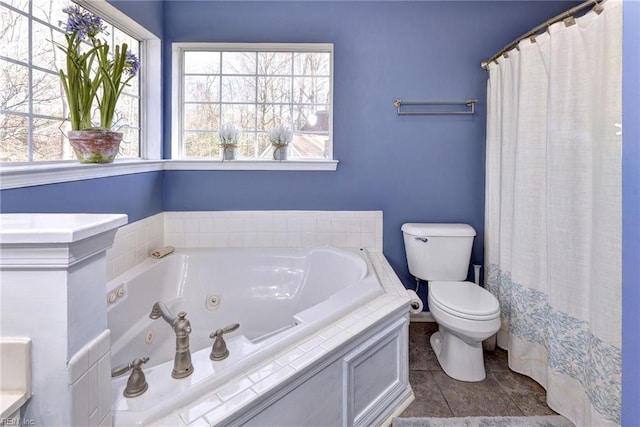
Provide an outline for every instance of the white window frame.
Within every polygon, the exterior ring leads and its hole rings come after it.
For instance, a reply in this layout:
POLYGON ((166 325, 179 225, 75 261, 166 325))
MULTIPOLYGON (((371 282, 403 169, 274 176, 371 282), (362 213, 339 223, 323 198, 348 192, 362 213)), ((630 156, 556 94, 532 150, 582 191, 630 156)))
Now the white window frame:
POLYGON ((140 159, 117 159, 114 163, 106 165, 92 165, 80 164, 76 161, 53 161, 22 163, 18 164, 4 163, 0 165, 0 190, 112 176, 144 172, 163 169, 162 153, 162 82, 158 77, 161 73, 161 42, 159 38, 138 23, 105 0, 73 0, 80 6, 98 15, 140 41, 140 59, 142 65, 140 75, 140 159))
POLYGON ((337 169, 338 160, 334 159, 333 154, 334 141, 333 136, 333 44, 326 43, 186 43, 172 43, 172 122, 171 145, 171 160, 165 164, 165 169, 170 170, 304 170, 334 171, 337 169), (184 52, 193 50, 212 51, 287 51, 304 52, 325 51, 330 53, 330 96, 331 102, 329 110, 330 120, 329 136, 331 140, 331 148, 330 159, 299 159, 282 161, 262 159, 243 159, 223 162, 219 159, 202 159, 192 160, 182 158, 182 127, 183 123, 182 110, 183 102, 184 52))

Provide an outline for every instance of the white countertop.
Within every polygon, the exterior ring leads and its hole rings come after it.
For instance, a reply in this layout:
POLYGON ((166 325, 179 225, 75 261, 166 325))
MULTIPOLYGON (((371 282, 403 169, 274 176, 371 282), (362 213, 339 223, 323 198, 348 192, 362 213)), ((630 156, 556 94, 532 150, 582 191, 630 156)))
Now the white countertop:
POLYGON ((31 397, 31 340, 28 338, 0 338, 0 365, 3 367, 0 371, 0 383, 2 387, 0 391, 0 419, 5 419, 9 417, 23 405, 31 397))
POLYGON ((127 214, 80 214, 46 213, 41 214, 27 213, 19 214, 0 214, 0 243, 4 244, 37 243, 72 243, 118 227, 127 223, 127 214))
POLYGON ((11 417, 27 400, 29 396, 26 391, 0 391, 0 419, 5 419, 11 417))

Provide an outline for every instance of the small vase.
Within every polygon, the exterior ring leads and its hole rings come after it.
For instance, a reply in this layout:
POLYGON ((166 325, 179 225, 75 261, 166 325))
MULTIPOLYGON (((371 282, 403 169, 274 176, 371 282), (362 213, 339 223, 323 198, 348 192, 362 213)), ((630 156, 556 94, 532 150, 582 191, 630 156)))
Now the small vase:
POLYGON ((235 160, 237 157, 237 145, 228 144, 230 145, 221 146, 222 155, 222 159, 223 161, 228 160, 235 160))
POLYGON ((288 156, 288 145, 274 145, 273 159, 278 161, 287 160, 288 156))
POLYGON ((109 130, 99 129, 89 129, 87 130, 73 130, 69 132, 68 137, 70 143, 80 163, 112 163, 119 151, 120 144, 124 135, 120 132, 114 132, 109 130))

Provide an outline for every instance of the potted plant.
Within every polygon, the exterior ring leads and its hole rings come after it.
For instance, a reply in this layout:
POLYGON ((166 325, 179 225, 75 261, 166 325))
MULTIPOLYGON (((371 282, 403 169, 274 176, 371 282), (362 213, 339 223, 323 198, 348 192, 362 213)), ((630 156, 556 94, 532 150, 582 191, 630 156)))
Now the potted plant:
POLYGON ((68 15, 67 22, 60 22, 65 32, 66 45, 56 43, 66 56, 66 70, 58 70, 67 100, 72 130, 68 136, 77 158, 82 163, 109 163, 113 161, 118 152, 122 136, 121 132, 112 131, 113 120, 118 99, 124 89, 139 70, 140 64, 136 56, 129 51, 126 43, 114 46, 114 51, 110 52, 109 44, 97 37, 106 31, 101 18, 74 5, 62 9, 68 15), (92 119, 95 104, 99 113, 99 123, 95 124, 92 119))
POLYGON ((287 160, 288 154, 288 147, 293 137, 293 131, 289 128, 282 125, 278 125, 274 128, 268 132, 268 137, 271 143, 274 148, 273 157, 274 160, 287 160))
POLYGON ((219 138, 219 145, 221 152, 222 161, 227 160, 235 160, 237 156, 237 148, 240 136, 240 131, 235 125, 231 124, 227 124, 222 126, 219 130, 218 134, 219 138))

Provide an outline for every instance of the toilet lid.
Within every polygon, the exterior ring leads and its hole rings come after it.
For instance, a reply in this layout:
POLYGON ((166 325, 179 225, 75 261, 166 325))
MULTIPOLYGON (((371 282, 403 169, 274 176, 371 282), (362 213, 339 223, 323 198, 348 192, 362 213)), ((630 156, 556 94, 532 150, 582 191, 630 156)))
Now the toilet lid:
POLYGON ((434 281, 429 283, 429 300, 441 309, 451 314, 462 318, 474 320, 483 320, 489 318, 495 318, 499 311, 499 304, 496 298, 487 290, 471 282, 441 281, 434 281))

